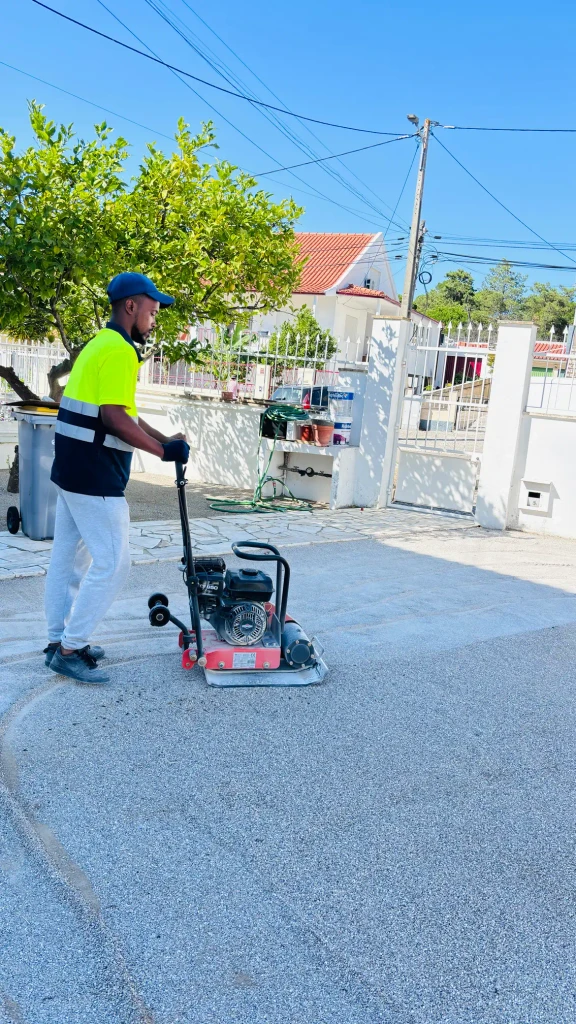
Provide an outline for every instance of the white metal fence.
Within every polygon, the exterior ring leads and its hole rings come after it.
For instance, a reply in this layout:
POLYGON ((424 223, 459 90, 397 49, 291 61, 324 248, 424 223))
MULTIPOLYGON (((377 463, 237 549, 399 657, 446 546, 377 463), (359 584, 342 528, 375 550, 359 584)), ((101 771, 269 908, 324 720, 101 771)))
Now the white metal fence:
MULTIPOLYGON (((219 398, 224 393, 231 393, 236 398, 270 399, 278 387, 293 386, 337 385, 340 369, 367 369, 368 347, 363 341, 338 340, 335 350, 327 342, 298 340, 290 345, 279 344, 272 337, 258 337, 240 341, 240 345, 219 342, 214 331, 201 329, 198 365, 190 366, 183 361, 171 364, 164 355, 162 344, 143 362, 139 378, 140 387, 154 391, 177 391, 219 398)), ((48 396, 48 370, 65 358, 67 353, 62 345, 55 343, 14 343, 0 338, 0 364, 12 367, 17 375, 38 397, 48 396)), ((3 404, 16 398, 4 379, 0 377, 0 418, 7 418, 11 413, 3 404)))
MULTIPOLYGON (((40 397, 46 397, 49 391, 48 374, 49 369, 63 360, 68 355, 62 344, 46 342, 14 343, 0 337, 0 365, 12 367, 19 378, 36 394, 40 397)), ((10 417, 10 412, 3 404, 17 398, 4 378, 0 378, 0 420, 10 417)))
POLYGON ((576 351, 572 351, 572 336, 574 332, 566 327, 561 335, 555 335, 552 328, 547 341, 537 341, 535 345, 528 399, 526 409, 530 412, 537 412, 545 415, 576 416, 576 351))
POLYGON ((414 324, 406 359, 404 400, 398 435, 399 446, 422 451, 477 454, 481 452, 484 439, 497 332, 492 325, 434 325, 414 324))
POLYGON ((364 343, 350 340, 339 340, 332 355, 327 341, 298 340, 290 344, 279 343, 272 337, 260 337, 243 340, 237 346, 231 339, 224 345, 213 337, 208 337, 204 332, 197 365, 191 366, 182 361, 170 365, 164 355, 162 346, 146 360, 140 372, 140 387, 153 390, 175 390, 219 398, 224 392, 238 398, 269 400, 279 387, 294 386, 337 385, 341 369, 363 369, 367 367, 368 352, 364 343))

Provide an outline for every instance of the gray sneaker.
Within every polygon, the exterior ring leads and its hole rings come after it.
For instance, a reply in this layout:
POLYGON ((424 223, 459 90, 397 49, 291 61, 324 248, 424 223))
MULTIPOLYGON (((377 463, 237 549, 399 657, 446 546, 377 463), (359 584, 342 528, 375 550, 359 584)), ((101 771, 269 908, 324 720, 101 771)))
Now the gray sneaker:
MULTIPOLYGON (((45 661, 45 665, 49 667, 55 653, 59 650, 60 644, 58 641, 53 643, 49 643, 43 652, 46 656, 45 661)), ((101 660, 105 655, 104 649, 102 647, 94 645, 96 646, 89 646, 89 654, 97 661, 101 660)))
POLYGON ((97 666, 97 662, 90 652, 91 647, 87 646, 69 655, 62 655, 59 647, 51 659, 49 667, 57 673, 84 683, 105 683, 109 681, 109 676, 97 666))

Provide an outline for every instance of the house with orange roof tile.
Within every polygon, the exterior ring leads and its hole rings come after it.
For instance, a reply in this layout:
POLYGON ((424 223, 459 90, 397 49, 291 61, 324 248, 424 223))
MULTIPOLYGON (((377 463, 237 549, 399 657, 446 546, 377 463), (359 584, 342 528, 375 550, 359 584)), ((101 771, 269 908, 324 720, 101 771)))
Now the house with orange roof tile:
MULTIPOLYGON (((292 310, 288 308, 253 318, 252 329, 263 335, 270 334, 293 315, 293 310, 305 305, 310 306, 321 327, 330 330, 339 340, 342 354, 359 362, 366 353, 375 315, 399 316, 400 305, 383 235, 378 233, 296 233, 300 255, 306 259, 298 287, 292 295, 292 310)), ((413 313, 416 318, 427 320, 422 314, 413 313)))

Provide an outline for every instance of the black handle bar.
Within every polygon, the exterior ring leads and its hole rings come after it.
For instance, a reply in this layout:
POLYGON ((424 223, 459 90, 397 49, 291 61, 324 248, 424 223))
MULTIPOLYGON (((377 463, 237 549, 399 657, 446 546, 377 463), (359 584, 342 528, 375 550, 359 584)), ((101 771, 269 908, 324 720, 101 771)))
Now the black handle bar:
POLYGON ((187 586, 192 627, 195 632, 197 659, 204 657, 199 605, 195 564, 191 541, 185 488, 186 484, 186 465, 176 461, 176 483, 178 490, 178 496, 182 533, 187 586))
POLYGON ((288 562, 283 558, 278 550, 274 545, 253 541, 240 541, 232 544, 232 550, 236 556, 242 559, 257 561, 275 561, 277 565, 276 597, 277 603, 277 615, 282 633, 285 625, 290 578, 290 567, 288 562), (251 552, 241 550, 247 547, 251 552), (262 552, 270 553, 255 553, 258 549, 262 552))

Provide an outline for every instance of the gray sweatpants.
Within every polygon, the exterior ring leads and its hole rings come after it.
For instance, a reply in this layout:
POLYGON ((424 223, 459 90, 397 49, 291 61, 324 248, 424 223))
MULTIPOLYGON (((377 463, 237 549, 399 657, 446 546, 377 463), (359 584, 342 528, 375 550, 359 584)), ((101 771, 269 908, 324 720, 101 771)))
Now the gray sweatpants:
POLYGON ((73 493, 59 488, 57 504, 54 543, 45 589, 45 606, 49 642, 60 642, 65 649, 79 649, 90 643, 91 637, 127 578, 130 568, 129 537, 129 509, 125 497, 102 497, 73 493))

